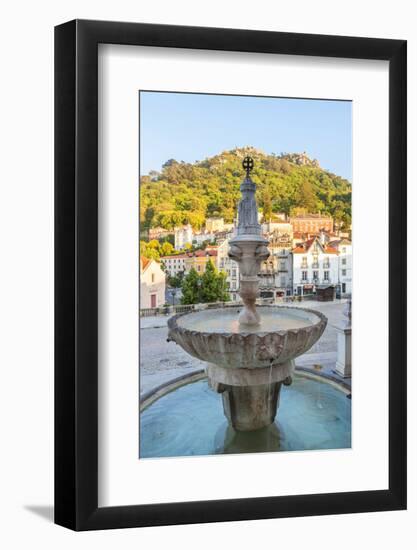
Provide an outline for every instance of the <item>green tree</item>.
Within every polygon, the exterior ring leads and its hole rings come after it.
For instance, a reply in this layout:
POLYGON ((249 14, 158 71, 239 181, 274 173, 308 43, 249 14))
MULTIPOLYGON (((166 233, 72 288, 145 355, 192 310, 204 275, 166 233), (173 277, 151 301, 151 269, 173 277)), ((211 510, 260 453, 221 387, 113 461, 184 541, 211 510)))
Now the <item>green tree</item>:
POLYGON ((149 243, 145 241, 141 240, 140 243, 140 254, 145 257, 151 259, 158 260, 159 262, 160 257, 159 246, 159 242, 154 240, 149 242, 149 243))
POLYGON ((189 272, 183 279, 181 287, 182 289, 182 293, 181 304, 194 304, 199 302, 199 286, 200 278, 194 268, 191 268, 189 272))
POLYGON ((173 253, 174 249, 174 247, 170 242, 166 241, 162 243, 160 247, 161 251, 161 255, 164 256, 170 255, 173 253))
POLYGON ((299 187, 296 199, 297 201, 297 206, 305 208, 308 212, 312 213, 316 211, 316 197, 313 190, 312 186, 309 180, 304 179, 299 187))
POLYGON ((178 288, 182 287, 182 285, 184 278, 184 271, 180 272, 174 276, 168 276, 168 285, 174 288, 178 288))
POLYGON ((147 243, 147 247, 153 249, 158 250, 159 252, 160 245, 159 241, 155 239, 153 239, 147 243))
POLYGON ((262 195, 262 199, 263 207, 262 205, 263 217, 263 222, 270 222, 272 217, 272 202, 271 195, 269 189, 266 188, 263 193, 262 195))
POLYGON ((201 301, 204 303, 210 303, 220 301, 228 301, 229 297, 226 286, 226 277, 225 273, 219 273, 210 259, 206 265, 205 271, 201 278, 201 301))

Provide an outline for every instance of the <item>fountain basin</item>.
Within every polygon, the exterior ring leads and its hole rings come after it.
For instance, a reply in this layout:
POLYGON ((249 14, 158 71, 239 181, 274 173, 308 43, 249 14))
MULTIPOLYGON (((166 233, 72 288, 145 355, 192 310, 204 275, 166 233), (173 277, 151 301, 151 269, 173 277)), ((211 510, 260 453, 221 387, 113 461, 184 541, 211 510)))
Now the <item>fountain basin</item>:
POLYGON ((221 397, 210 390, 203 373, 199 373, 200 379, 195 382, 195 374, 175 384, 167 384, 163 393, 160 389, 157 396, 150 395, 142 402, 140 420, 140 458, 210 455, 215 454, 298 451, 307 450, 351 448, 351 400, 347 398, 351 391, 342 384, 300 372, 295 375, 292 388, 285 388, 281 397, 283 407, 279 419, 266 428, 252 432, 238 432, 228 424, 221 411, 221 397))
POLYGON ((261 322, 258 326, 246 326, 239 323, 237 318, 241 305, 232 307, 211 309, 177 315, 168 320, 168 338, 178 344, 191 355, 201 360, 225 368, 253 369, 270 367, 284 363, 306 352, 321 336, 327 326, 327 318, 320 312, 304 308, 277 306, 258 306, 261 322))

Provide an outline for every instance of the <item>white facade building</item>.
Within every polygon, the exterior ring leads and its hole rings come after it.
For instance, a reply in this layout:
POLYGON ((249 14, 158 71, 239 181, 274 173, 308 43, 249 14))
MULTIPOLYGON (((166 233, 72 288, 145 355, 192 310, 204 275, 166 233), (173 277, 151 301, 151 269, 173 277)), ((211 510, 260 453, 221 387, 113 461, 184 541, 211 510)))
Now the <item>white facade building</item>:
POLYGON ((179 228, 175 228, 174 233, 175 242, 174 245, 176 250, 180 250, 184 248, 186 244, 192 244, 193 238, 193 232, 192 228, 190 224, 179 228))
POLYGON ((229 243, 229 239, 225 239, 223 242, 218 245, 217 250, 217 268, 221 271, 226 273, 227 277, 226 282, 227 280, 230 296, 232 301, 236 301, 240 299, 238 294, 239 286, 239 265, 233 260, 228 257, 229 243))
POLYGON ((342 296, 352 295, 352 242, 346 239, 342 239, 338 244, 339 262, 339 278, 340 288, 342 296))
POLYGON ((269 241, 268 248, 270 252, 269 258, 261 264, 260 277, 260 297, 263 298, 275 300, 284 296, 291 295, 293 287, 292 280, 292 227, 289 223, 281 222, 272 222, 268 224, 263 224, 264 235, 269 241))
POLYGON ((216 236, 214 233, 204 232, 200 232, 202 233, 197 233, 193 235, 193 244, 200 246, 204 243, 206 242, 210 242, 215 240, 216 236))
POLYGON ((185 260, 188 256, 185 254, 179 254, 177 255, 170 255, 161 257, 161 261, 164 267, 165 273, 172 277, 177 275, 182 272, 185 272, 185 260))
POLYGON ((337 286, 339 277, 339 261, 337 249, 321 242, 318 237, 314 237, 303 243, 298 245, 292 252, 293 260, 293 290, 294 294, 300 295, 313 293, 318 287, 324 287, 332 285, 337 286))
POLYGON ((207 232, 212 233, 219 231, 223 231, 224 229, 224 220, 223 218, 213 217, 209 218, 207 218, 205 224, 205 228, 207 232))
POLYGON ((166 278, 159 262, 140 256, 140 309, 161 307, 165 302, 165 280, 166 278))

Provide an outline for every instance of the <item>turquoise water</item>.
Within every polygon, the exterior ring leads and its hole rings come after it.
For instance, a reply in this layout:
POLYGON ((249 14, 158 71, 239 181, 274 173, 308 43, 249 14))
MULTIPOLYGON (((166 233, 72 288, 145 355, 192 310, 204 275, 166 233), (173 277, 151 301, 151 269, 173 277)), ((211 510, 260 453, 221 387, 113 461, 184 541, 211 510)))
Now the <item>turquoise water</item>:
POLYGON ((261 306, 256 309, 260 315, 260 324, 248 327, 247 325, 240 325, 238 318, 238 312, 241 308, 220 309, 206 310, 190 313, 179 318, 177 322, 178 326, 191 330, 213 333, 245 333, 249 331, 253 333, 274 332, 283 330, 296 329, 309 326, 319 322, 320 318, 313 313, 305 311, 300 308, 261 307, 261 306))
POLYGON ((186 385, 160 398, 140 414, 140 458, 191 456, 235 453, 310 450, 347 448, 351 447, 351 400, 342 392, 329 384, 295 375, 292 385, 288 387, 282 386, 280 404, 275 423, 269 427, 255 432, 235 432, 228 424, 224 416, 221 396, 208 388, 207 379, 186 385))

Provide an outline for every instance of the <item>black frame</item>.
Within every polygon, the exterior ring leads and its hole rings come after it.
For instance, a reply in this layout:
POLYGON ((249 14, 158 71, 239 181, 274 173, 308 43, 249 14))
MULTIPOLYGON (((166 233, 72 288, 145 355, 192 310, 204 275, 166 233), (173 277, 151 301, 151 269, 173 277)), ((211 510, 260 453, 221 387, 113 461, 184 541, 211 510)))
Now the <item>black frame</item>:
POLYGON ((206 28, 76 20, 55 27, 55 360, 55 523, 76 530, 85 530, 287 517, 406 509, 406 41, 212 28, 206 28), (97 53, 99 43, 168 47, 382 60, 389 60, 389 441, 389 489, 329 494, 317 494, 99 508, 97 499, 98 367, 97 335, 98 217, 98 102, 97 53))

